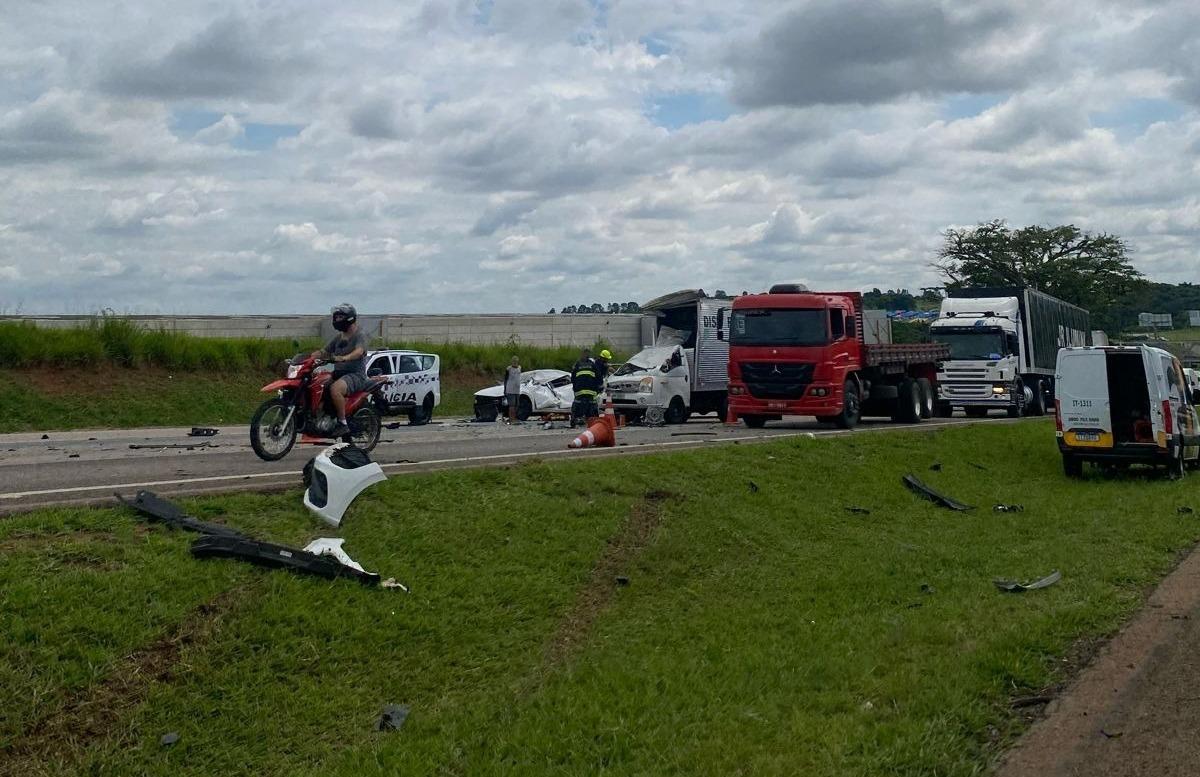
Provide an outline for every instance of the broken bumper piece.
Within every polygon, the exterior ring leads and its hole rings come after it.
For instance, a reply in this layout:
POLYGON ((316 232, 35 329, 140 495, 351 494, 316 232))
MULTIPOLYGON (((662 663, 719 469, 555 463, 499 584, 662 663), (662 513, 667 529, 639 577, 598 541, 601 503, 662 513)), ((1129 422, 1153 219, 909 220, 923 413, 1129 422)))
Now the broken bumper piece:
POLYGON ((965 511, 974 510, 973 506, 967 505, 938 492, 928 486, 911 474, 903 475, 903 482, 913 492, 940 506, 957 511, 965 511))
POLYGON ((367 487, 387 479, 381 467, 370 460, 364 452, 346 444, 337 444, 323 451, 305 467, 305 479, 307 487, 303 499, 304 506, 334 528, 339 526, 345 512, 353 500, 367 487))
POLYGON ((279 568, 297 572, 311 574, 328 579, 351 577, 366 585, 376 586, 380 583, 380 575, 363 571, 358 565, 349 566, 329 555, 319 555, 298 549, 243 537, 205 536, 194 541, 191 546, 191 554, 198 558, 232 558, 269 568, 279 568))
POLYGON ((132 501, 126 499, 119 494, 114 494, 118 501, 145 516, 152 522, 161 522, 173 528, 183 529, 207 535, 235 538, 243 537, 242 533, 228 526, 201 521, 183 512, 178 506, 150 491, 140 489, 132 501))

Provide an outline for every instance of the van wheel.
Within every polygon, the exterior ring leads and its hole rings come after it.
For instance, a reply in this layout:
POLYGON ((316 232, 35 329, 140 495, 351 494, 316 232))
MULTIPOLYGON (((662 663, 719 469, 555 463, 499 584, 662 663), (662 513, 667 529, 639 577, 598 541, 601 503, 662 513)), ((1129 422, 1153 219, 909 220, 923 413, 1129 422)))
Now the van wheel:
POLYGON ((1047 410, 1046 395, 1046 383, 1042 380, 1037 380, 1033 386, 1032 397, 1032 401, 1028 409, 1028 415, 1033 416, 1041 416, 1045 415, 1047 410))
POLYGON ((1064 474, 1069 478, 1079 479, 1083 477, 1083 462, 1073 455, 1063 453, 1062 460, 1064 474))
POLYGON ((893 421, 901 423, 918 423, 922 417, 922 404, 919 385, 916 381, 907 377, 898 387, 898 394, 892 416, 893 421))
POLYGON ((432 420, 434 407, 434 399, 432 394, 427 394, 420 407, 415 407, 408 411, 408 416, 410 425, 423 425, 428 424, 432 420))
POLYGON ((935 391, 931 381, 927 378, 918 378, 917 382, 920 393, 921 403, 920 418, 925 419, 934 417, 936 400, 935 391))
POLYGON ((668 424, 682 424, 686 422, 690 416, 690 413, 683 401, 681 397, 675 396, 670 402, 665 415, 664 421, 668 424))
POLYGON ((1184 478, 1186 474, 1185 462, 1182 447, 1178 448, 1178 455, 1174 457, 1168 466, 1168 475, 1172 480, 1176 480, 1184 478))

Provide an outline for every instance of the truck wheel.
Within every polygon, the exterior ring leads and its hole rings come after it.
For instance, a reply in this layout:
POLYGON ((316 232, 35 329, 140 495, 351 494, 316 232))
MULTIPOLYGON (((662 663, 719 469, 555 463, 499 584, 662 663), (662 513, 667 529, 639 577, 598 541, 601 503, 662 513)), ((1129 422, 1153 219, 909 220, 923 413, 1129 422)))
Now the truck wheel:
POLYGON ((1046 386, 1045 381, 1039 379, 1034 383, 1032 394, 1032 401, 1028 408, 1028 415, 1033 416, 1042 416, 1046 414, 1047 407, 1046 400, 1046 386))
POLYGON ((934 413, 937 418, 950 418, 953 414, 953 406, 948 402, 942 401, 938 401, 935 405, 934 413))
POLYGON ((934 417, 936 400, 935 393, 932 383, 928 378, 918 378, 917 382, 920 392, 921 404, 920 417, 926 419, 934 417))
POLYGON ((746 426, 753 429, 760 429, 764 427, 767 420, 766 416, 754 415, 742 415, 741 420, 745 422, 746 426))
POLYGON ((1015 388, 1015 405, 1010 405, 1006 410, 1007 417, 1012 418, 1020 418, 1026 414, 1025 389, 1023 382, 1018 381, 1015 388))
POLYGON ((1062 461, 1064 474, 1069 478, 1081 478, 1083 474, 1083 462, 1075 456, 1071 454, 1062 454, 1062 461))
POLYGON ((686 422, 690 416, 690 412, 684 403, 681 397, 675 396, 669 403, 664 419, 666 424, 682 424, 686 422))
POLYGON ((898 395, 893 410, 892 417, 893 421, 901 423, 917 423, 922 419, 921 410, 922 406, 919 386, 916 381, 907 377, 898 387, 898 395))
POLYGON ((862 404, 857 381, 849 379, 844 382, 843 391, 843 412, 833 418, 837 427, 844 429, 852 429, 857 425, 861 417, 862 404))

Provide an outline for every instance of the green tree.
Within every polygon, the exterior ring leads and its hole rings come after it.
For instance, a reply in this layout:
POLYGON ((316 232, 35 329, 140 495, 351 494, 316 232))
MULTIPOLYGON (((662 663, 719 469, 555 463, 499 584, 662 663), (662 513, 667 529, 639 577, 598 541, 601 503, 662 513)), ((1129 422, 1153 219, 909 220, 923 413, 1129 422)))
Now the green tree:
POLYGON ((1115 303, 1146 284, 1143 275, 1131 265, 1127 257, 1128 247, 1120 237, 1105 233, 1091 234, 1071 225, 1048 227, 1034 226, 1012 229, 1001 219, 969 228, 947 230, 943 235, 945 241, 933 266, 947 279, 946 288, 950 290, 980 286, 1016 286, 1033 288, 1090 310, 1096 324, 1108 329, 1115 325, 1112 314, 1115 303))

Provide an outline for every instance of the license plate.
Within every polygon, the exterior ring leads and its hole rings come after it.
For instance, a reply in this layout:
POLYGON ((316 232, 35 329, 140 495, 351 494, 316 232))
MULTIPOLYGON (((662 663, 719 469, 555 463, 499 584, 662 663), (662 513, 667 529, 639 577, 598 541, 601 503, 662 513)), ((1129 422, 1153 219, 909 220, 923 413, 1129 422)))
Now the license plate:
POLYGON ((1076 440, 1083 442, 1098 442, 1100 438, 1098 433, 1079 432, 1081 433, 1075 433, 1076 440))
POLYGON ((768 409, 779 410, 783 410, 787 408, 787 402, 768 402, 768 409))

